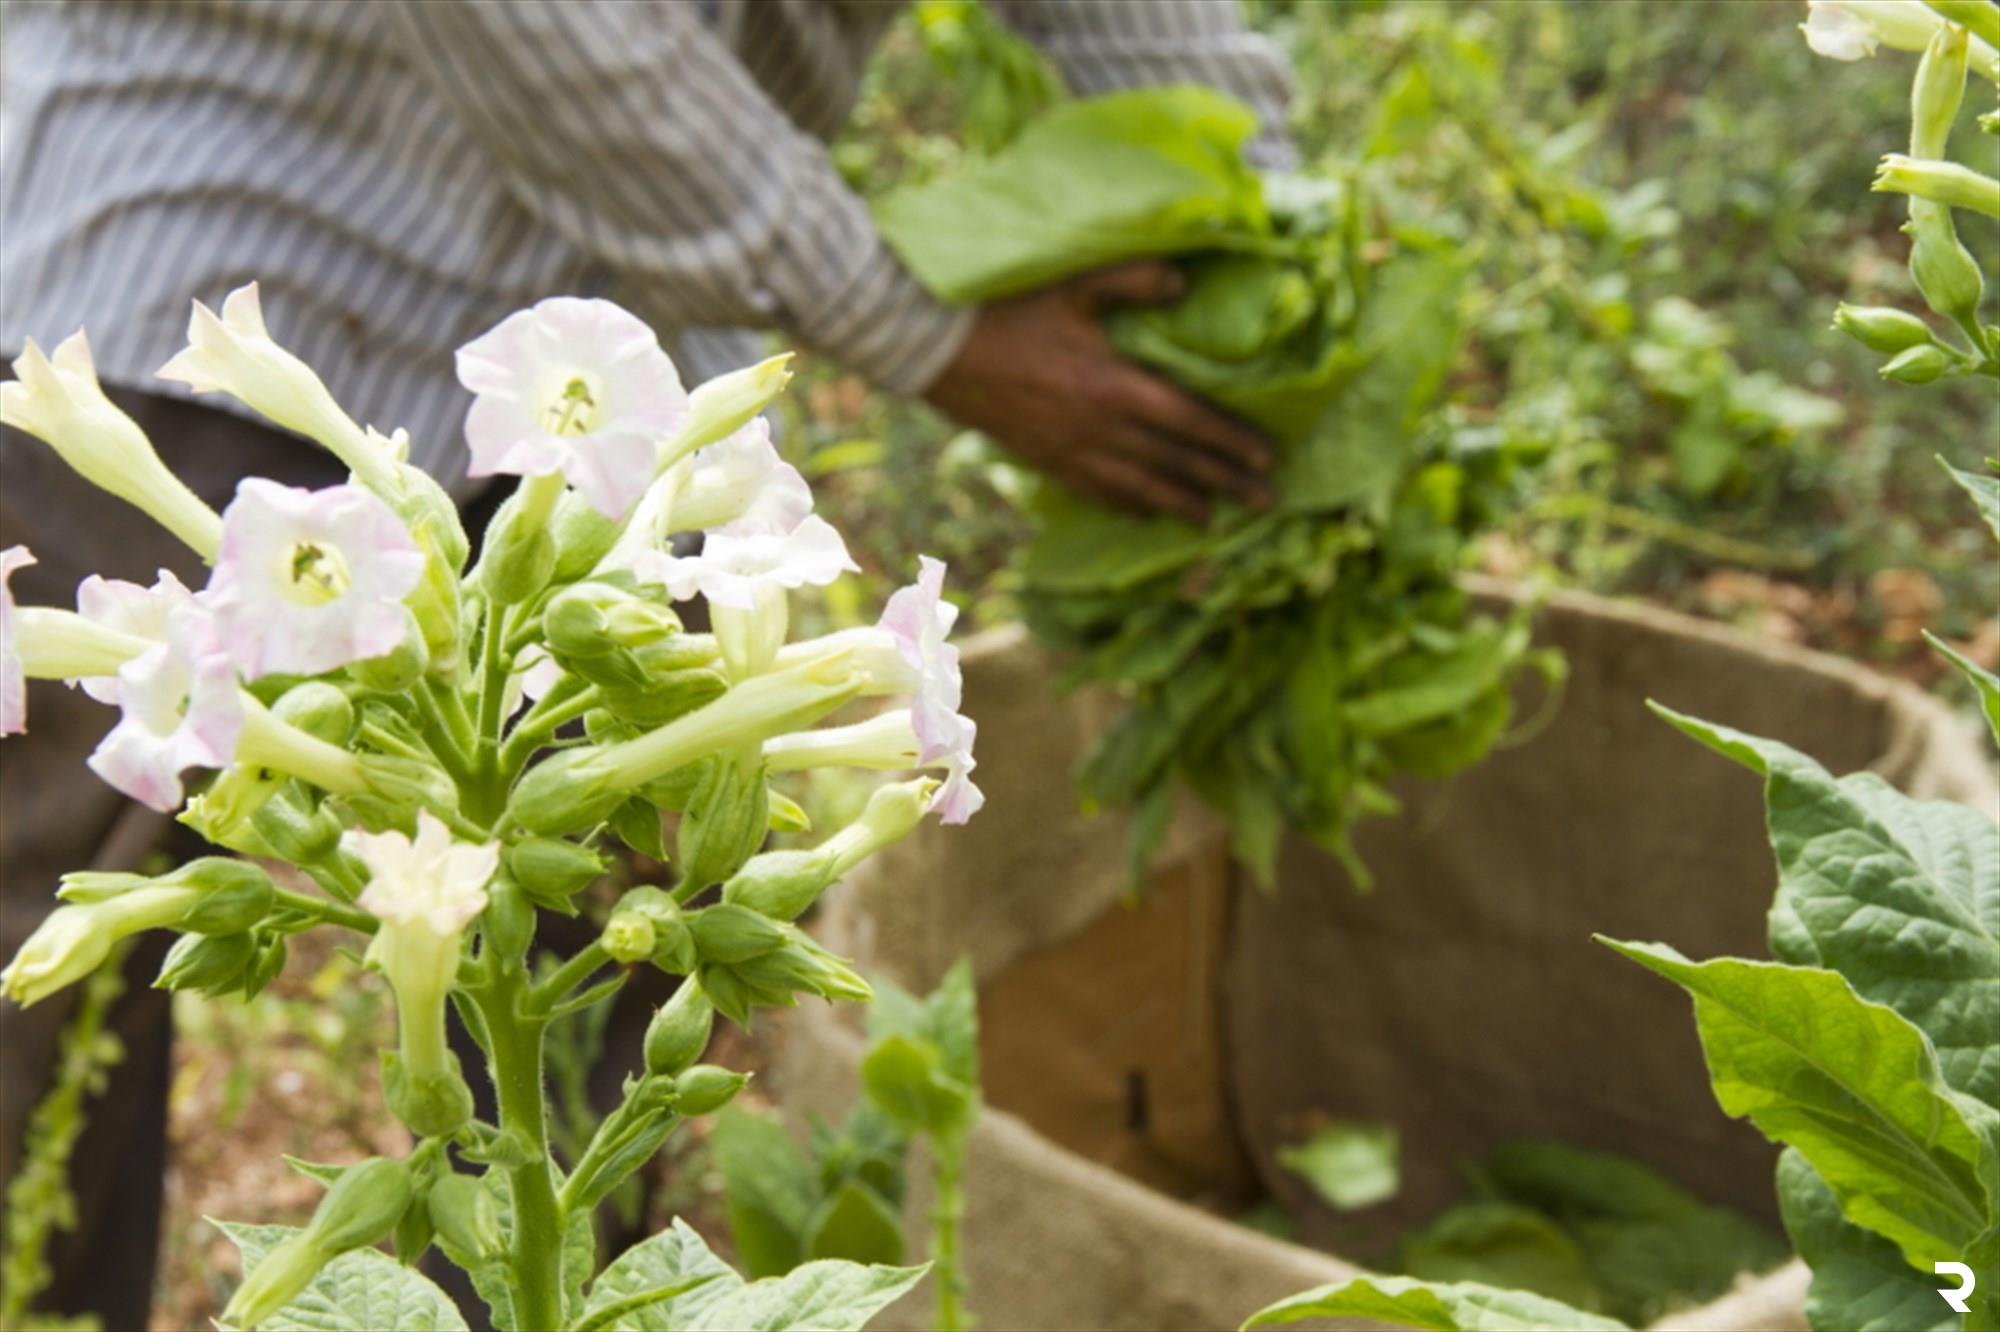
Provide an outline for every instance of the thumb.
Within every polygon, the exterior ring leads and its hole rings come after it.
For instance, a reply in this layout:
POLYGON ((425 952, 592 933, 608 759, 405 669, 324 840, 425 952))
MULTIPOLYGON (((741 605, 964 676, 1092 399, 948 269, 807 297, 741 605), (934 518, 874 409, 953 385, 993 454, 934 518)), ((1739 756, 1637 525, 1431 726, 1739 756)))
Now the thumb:
POLYGON ((1075 288, 1084 300, 1093 307, 1127 305, 1151 306, 1171 303, 1183 294, 1186 284, 1184 276, 1176 266, 1165 261, 1148 259, 1125 263, 1084 274, 1075 280, 1075 288))

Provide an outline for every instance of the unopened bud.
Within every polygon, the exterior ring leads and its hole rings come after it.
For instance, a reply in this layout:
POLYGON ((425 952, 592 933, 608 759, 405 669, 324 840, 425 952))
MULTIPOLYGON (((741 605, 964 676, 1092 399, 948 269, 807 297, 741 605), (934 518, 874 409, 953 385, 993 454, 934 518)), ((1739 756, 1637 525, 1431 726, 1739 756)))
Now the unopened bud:
POLYGON ((374 1157, 346 1169, 323 1196, 304 1232, 317 1244, 334 1255, 374 1243, 387 1235, 411 1202, 415 1187, 407 1160, 374 1157))
POLYGON ((1927 200, 1911 199, 1911 221, 1905 226, 1913 241, 1909 267, 1921 294, 1933 310, 1968 328, 1977 329, 1977 310, 1983 294, 1983 278, 1977 262, 1958 238, 1947 207, 1927 200))
POLYGON ((699 1064, 689 1068, 675 1079, 675 1110, 684 1117, 690 1118, 715 1112, 731 1101, 749 1081, 748 1076, 719 1066, 699 1064))
POLYGON ((262 921, 271 910, 275 888, 268 874, 260 867, 247 861, 224 857, 203 857, 187 863, 156 881, 162 885, 198 888, 203 894, 190 911, 175 922, 175 928, 199 934, 230 934, 249 929, 262 921))
POLYGON ((167 953, 154 984, 155 988, 170 990, 190 990, 218 994, 237 987, 256 958, 258 949, 254 936, 246 933, 211 935, 184 934, 167 953))
POLYGON ((308 866, 320 863, 337 849, 344 827, 339 817, 327 806, 309 807, 292 792, 281 792, 262 807, 252 821, 252 827, 276 856, 295 865, 308 866))
POLYGON ((558 502, 549 526, 557 551, 554 576, 557 581, 572 582, 590 573, 616 542, 622 527, 600 513, 578 493, 570 490, 558 502))
POLYGON ((413 615, 405 607, 405 630, 402 640, 394 650, 380 656, 352 663, 347 668, 349 675, 363 687, 385 693, 398 694, 407 692, 418 684, 430 664, 425 638, 413 615))
POLYGON ((744 765, 725 757, 710 758, 701 782, 681 818, 677 844, 679 866, 685 883, 701 886, 722 882, 733 876, 764 841, 768 830, 768 799, 762 764, 744 765))
POLYGON ((507 848, 504 861, 510 875, 531 895, 540 898, 566 899, 587 887, 605 872, 605 861, 593 851, 565 838, 528 838, 507 848))
POLYGON ((703 963, 738 964, 777 948, 787 940, 785 930, 772 920, 746 907, 725 903, 690 913, 689 920, 696 949, 703 963))
POLYGON ((650 920, 639 912, 615 912, 602 932, 601 942, 607 954, 614 960, 622 964, 630 964, 649 959, 656 944, 656 932, 650 920))
POLYGON ((1929 344, 1910 348, 1898 354, 1880 368, 1879 373, 1885 378, 1912 385, 1930 384, 1941 378, 1951 366, 1950 357, 1940 348, 1929 344))
POLYGON ((524 960, 536 928, 536 909, 519 884, 504 874, 492 882, 481 920, 485 948, 506 967, 511 968, 524 960))
POLYGON ((669 1000, 657 1010, 645 1033, 644 1052, 647 1071, 660 1076, 678 1076, 697 1060, 706 1049, 712 1034, 715 1009, 696 981, 691 978, 682 983, 669 1000))
POLYGON ((1834 328, 1854 338, 1873 351, 1890 355, 1918 346, 1927 345, 1933 341, 1932 329, 1919 317, 1901 310, 1885 307, 1863 307, 1843 303, 1836 308, 1833 324, 1834 328))
POLYGON ((336 745, 346 746, 354 730, 355 712, 351 702, 341 689, 324 681, 306 681, 292 687, 271 706, 272 715, 321 740, 336 745))
POLYGON ((473 1117, 474 1105, 471 1091, 463 1076, 455 1053, 442 1051, 439 1069, 421 1074, 408 1070, 397 1051, 384 1051, 382 1057, 385 1100, 392 1113, 418 1137, 441 1137, 455 1132, 473 1117))
POLYGON ((407 1266, 413 1266, 430 1247, 436 1230, 425 1197, 414 1197, 397 1222, 392 1233, 392 1247, 398 1261, 407 1266))
POLYGON ((593 746, 563 750, 531 768, 516 785, 509 801, 509 815, 528 831, 546 836, 582 831, 603 821, 626 797, 626 792, 612 786, 610 775, 592 766, 601 751, 593 746))
POLYGON ((651 959, 654 965, 672 974, 687 975, 696 968, 697 958, 686 914, 672 896, 656 886, 644 885, 629 890, 619 900, 615 914, 631 913, 642 916, 653 926, 654 938, 651 959))
POLYGON ((482 557, 484 587, 496 605, 513 605, 531 600, 547 586, 555 572, 557 561, 557 544, 545 527, 523 530, 511 523, 499 535, 499 545, 488 555, 482 557))
POLYGON ((774 920, 791 921, 806 910, 832 880, 833 858, 820 851, 783 850, 762 853, 753 857, 723 886, 722 901, 742 906, 774 920))

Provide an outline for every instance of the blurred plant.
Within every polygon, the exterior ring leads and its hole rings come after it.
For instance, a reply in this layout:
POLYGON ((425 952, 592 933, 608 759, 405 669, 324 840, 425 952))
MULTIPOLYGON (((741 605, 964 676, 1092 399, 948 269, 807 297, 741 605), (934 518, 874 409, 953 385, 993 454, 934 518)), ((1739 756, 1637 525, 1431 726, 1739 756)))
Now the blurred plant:
POLYGON ((122 965, 131 944, 117 944, 81 988, 75 1011, 61 1032, 52 1083, 28 1119, 17 1169, 6 1191, 4 1227, 0 1227, 0 1332, 97 1332, 99 1321, 87 1315, 67 1318, 29 1312, 53 1276, 46 1255, 55 1231, 73 1230, 77 1222, 76 1199, 67 1179, 76 1144, 87 1124, 86 1102, 104 1090, 110 1069, 123 1060, 125 1052, 117 1035, 105 1029, 113 1006, 126 989, 122 965))

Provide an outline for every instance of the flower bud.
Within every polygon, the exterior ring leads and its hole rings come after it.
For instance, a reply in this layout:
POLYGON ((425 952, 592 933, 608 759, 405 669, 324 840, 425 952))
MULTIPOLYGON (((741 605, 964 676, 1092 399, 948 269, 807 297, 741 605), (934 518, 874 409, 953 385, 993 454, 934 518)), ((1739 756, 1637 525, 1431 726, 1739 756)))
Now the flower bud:
POLYGON ((1910 157, 1939 160, 1945 156, 1952 128, 1963 101, 1969 54, 1969 35, 1965 29, 1949 24, 1938 24, 1926 43, 1912 86, 1912 124, 1910 157))
POLYGON ((634 913, 644 916, 653 926, 654 942, 650 957, 654 965, 671 974, 687 975, 695 969, 697 960, 686 914, 672 896, 656 886, 644 885, 629 890, 619 900, 616 913, 634 913))
POLYGON ((271 933, 261 945, 244 980, 243 998, 252 1000, 281 973, 287 958, 287 937, 280 933, 271 933))
MULTIPOLYGON (((395 468, 401 494, 390 503, 422 544, 428 536, 429 543, 441 558, 455 586, 469 556, 470 545, 457 504, 439 482, 423 469, 402 461, 395 468)), ((389 441, 370 429, 369 434, 381 445, 407 459, 407 435, 401 430, 389 441)))
POLYGON ((392 1233, 392 1247, 398 1261, 407 1266, 414 1266, 431 1245, 435 1232, 426 1196, 415 1196, 397 1222, 392 1233))
POLYGON ((555 509, 549 527, 558 552, 554 575, 555 581, 572 582, 588 575, 615 545, 622 526, 600 513, 578 493, 572 491, 564 494, 555 509))
POLYGON ((714 1020, 714 1006, 696 981, 690 978, 682 983, 669 1000, 657 1010, 645 1033, 644 1054, 647 1070, 654 1075, 672 1077, 680 1074, 704 1053, 711 1038, 714 1020))
POLYGON ((532 834, 552 835, 579 832, 604 821, 626 797, 626 792, 612 784, 612 776, 600 764, 605 751, 593 745, 560 751, 531 768, 516 785, 509 799, 509 816, 532 834))
POLYGON ((791 353, 783 353, 742 369, 716 377, 696 387, 690 394, 688 411, 679 430, 661 449, 658 467, 663 471, 680 459, 739 430, 774 401, 791 378, 791 353))
POLYGON ((626 911, 614 913, 603 930, 600 940, 609 956, 616 962, 627 965, 649 959, 656 945, 656 932, 652 923, 646 916, 637 912, 626 911))
POLYGON ((583 846, 565 839, 537 837, 526 839, 509 847, 504 858, 510 876, 532 897, 543 900, 568 898, 585 889, 605 872, 605 863, 599 855, 583 846))
POLYGON ((343 829, 342 821, 326 804, 313 809, 291 792, 282 792, 265 803, 251 821, 258 835, 277 857, 301 867, 320 863, 338 848, 343 829))
POLYGON ((240 985, 257 957, 258 949, 255 938, 246 931, 232 934, 203 935, 187 934, 178 939, 164 960, 153 987, 168 990, 193 990, 219 995, 240 985))
POLYGON ((456 1054, 444 1049, 431 1059, 436 1066, 427 1071, 416 1071, 395 1051, 382 1051, 383 1077, 386 1103, 393 1114, 418 1137, 441 1137, 455 1132, 473 1117, 474 1107, 472 1093, 464 1078, 456 1054))
POLYGON ((678 861, 684 884, 704 886, 730 879, 764 842, 768 829, 768 799, 762 763, 746 765, 721 755, 708 760, 706 772, 681 818, 677 839, 678 861))
POLYGON ((555 541, 546 529, 537 528, 529 531, 505 533, 501 544, 482 563, 484 567, 483 586, 496 605, 511 605, 529 601, 548 585, 556 569, 557 549, 555 541))
POLYGON ((543 615, 544 636, 551 649, 560 656, 584 659, 602 656, 620 647, 638 647, 682 632, 680 617, 665 605, 642 598, 608 583, 592 581, 573 585, 553 596, 543 615))
POLYGON ((488 903, 481 918, 484 947, 506 967, 519 966, 524 960, 536 928, 535 908, 520 885, 507 876, 501 876, 492 883, 488 903))
POLYGON ((413 1199, 415 1185, 407 1160, 374 1157, 345 1169, 322 1197, 304 1231, 319 1246, 334 1255, 375 1243, 388 1234, 413 1199))
POLYGON ((1934 340, 1929 324, 1920 318, 1901 310, 1885 307, 1863 307, 1843 303, 1836 308, 1833 327, 1860 342, 1873 351, 1892 355, 1916 346, 1927 345, 1934 340))
POLYGON ((467 1175, 452 1173, 442 1177, 432 1187, 428 1201, 428 1211, 438 1237, 447 1248, 474 1261, 500 1256, 506 1248, 494 1195, 479 1180, 467 1175))
POLYGON ((353 705, 341 689, 324 681, 307 681, 294 686, 271 705, 272 715, 327 743, 344 746, 352 737, 356 719, 353 705))
POLYGON ((251 818, 289 779, 287 775, 255 764, 235 764, 221 772, 204 792, 192 798, 178 820, 211 842, 247 854, 269 854, 261 838, 251 834, 251 818), (244 845, 242 839, 246 833, 254 837, 254 845, 244 845))
POLYGON ((1912 219, 1905 229, 1912 235, 1913 243, 1909 266, 1920 292, 1933 310, 1972 330, 1977 328, 1977 311, 1983 292, 1983 278, 1975 259, 1958 239, 1947 208, 1927 200, 1911 200, 1912 219))
POLYGON ((799 834, 810 832, 812 828, 812 821, 806 810, 796 801, 773 788, 767 788, 767 802, 769 807, 768 826, 771 832, 783 834, 788 833, 799 834))
POLYGON ((1908 348, 1880 367, 1879 373, 1885 378, 1912 385, 1930 384, 1943 376, 1950 367, 1951 361, 1947 353, 1933 344, 1908 348))
POLYGON ((0 992, 25 1008, 89 974, 104 962, 118 940, 143 930, 171 925, 195 905, 201 895, 199 889, 154 883, 125 892, 105 901, 59 907, 43 919, 0 975, 0 992))
POLYGON ((429 666, 428 648, 424 635, 413 614, 404 607, 405 628, 403 638, 395 649, 380 656, 352 662, 345 668, 352 678, 366 688, 389 694, 406 693, 420 682, 429 666))
POLYGON ((328 1251, 302 1231, 291 1235, 267 1252, 263 1259, 250 1271, 217 1320, 220 1326, 253 1330, 280 1311, 309 1286, 314 1277, 338 1254, 328 1251))
POLYGON ((734 965, 778 948, 786 942, 786 932, 778 924, 754 911, 739 905, 725 903, 690 913, 688 918, 696 950, 702 962, 734 965))
POLYGON ((1871 189, 1876 192, 1902 193, 1959 209, 1979 212, 1989 216, 2000 216, 2000 180, 1954 162, 1916 159, 1902 154, 1887 154, 1882 160, 1871 189))
POLYGON ((408 833, 415 829, 419 810, 456 808, 459 796, 456 784, 440 767, 426 759, 387 754, 367 754, 360 759, 365 790, 341 795, 341 802, 357 822, 370 833, 390 829, 408 833))
POLYGON ((229 934, 252 928, 270 914, 275 888, 267 872, 251 862, 225 857, 204 857, 188 862, 155 882, 162 884, 197 888, 203 893, 191 910, 174 922, 176 929, 200 934, 229 934))
POLYGON ((605 687, 603 694, 607 709, 620 719, 642 727, 660 726, 686 715, 722 696, 727 690, 727 681, 721 672, 710 666, 664 672, 649 676, 640 685, 605 687))
POLYGON ((731 1101, 749 1081, 748 1076, 719 1066, 699 1064, 689 1068, 675 1079, 675 1093, 674 1108, 681 1116, 690 1118, 713 1113, 731 1101))
POLYGON ((743 906, 773 920, 791 921, 804 912, 832 880, 833 859, 821 851, 781 850, 754 855, 723 887, 722 902, 743 906))

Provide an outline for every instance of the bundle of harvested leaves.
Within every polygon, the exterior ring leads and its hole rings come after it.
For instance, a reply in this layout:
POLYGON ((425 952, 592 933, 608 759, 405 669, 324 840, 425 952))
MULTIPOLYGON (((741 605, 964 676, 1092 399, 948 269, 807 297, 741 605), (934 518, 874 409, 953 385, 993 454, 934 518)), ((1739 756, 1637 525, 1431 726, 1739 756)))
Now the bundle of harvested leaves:
POLYGON ((876 207, 883 233, 921 282, 948 301, 1001 297, 1105 264, 1147 255, 1174 257, 1188 277, 1186 295, 1172 307, 1116 311, 1107 331, 1123 352, 1262 428, 1279 445, 1275 509, 1260 513, 1221 505, 1205 530, 1172 518, 1129 518, 1049 487, 1036 498, 1038 532, 1020 561, 1022 606, 1035 633, 1074 659, 1073 678, 1121 686, 1131 706, 1086 761, 1080 780, 1088 802, 1136 806, 1135 877, 1165 830, 1176 774, 1233 825, 1236 855, 1268 884, 1284 827, 1293 826, 1343 859, 1358 887, 1370 882, 1348 839, 1356 817, 1395 810, 1391 774, 1444 775, 1482 758, 1510 726, 1513 680, 1527 666, 1556 678, 1561 662, 1530 647, 1525 622, 1475 614, 1454 581, 1467 541, 1505 500, 1516 457, 1453 438, 1440 407, 1442 386, 1462 344, 1457 309, 1465 262, 1431 237, 1374 214, 1354 181, 1259 174, 1242 157, 1257 124, 1248 108, 1210 90, 1180 86, 1115 94, 1056 106, 995 156, 948 177, 887 195, 876 207))

